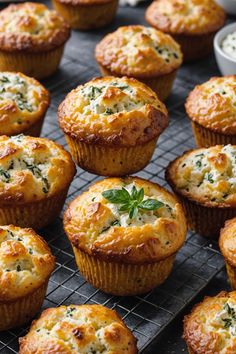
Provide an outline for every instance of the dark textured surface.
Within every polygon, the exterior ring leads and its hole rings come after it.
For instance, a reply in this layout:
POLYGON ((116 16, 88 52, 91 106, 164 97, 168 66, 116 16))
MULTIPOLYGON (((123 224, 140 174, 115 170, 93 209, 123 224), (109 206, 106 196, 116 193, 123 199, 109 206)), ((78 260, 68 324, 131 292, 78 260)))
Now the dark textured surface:
MULTIPOLYGON (((84 280, 77 270, 71 248, 63 232, 60 218, 55 223, 40 232, 49 243, 52 250, 57 259, 57 267, 50 281, 47 296, 43 308, 72 303, 100 303, 117 310, 138 339, 139 347, 144 353, 165 354, 175 354, 186 353, 186 348, 181 338, 182 334, 182 317, 184 312, 189 311, 189 303, 198 301, 205 294, 214 294, 227 287, 225 271, 217 274, 223 267, 223 258, 218 254, 217 246, 194 234, 189 234, 186 244, 178 254, 173 271, 169 279, 161 286, 145 296, 139 297, 120 298, 107 295, 95 289, 84 280), (147 345, 156 335, 157 337, 153 345, 147 345)), ((65 146, 65 142, 62 132, 58 129, 56 113, 58 105, 69 90, 100 74, 93 56, 94 47, 104 34, 113 30, 121 25, 138 23, 145 24, 144 17, 145 5, 135 8, 120 8, 116 21, 110 27, 103 30, 89 33, 81 32, 74 32, 67 46, 60 68, 56 74, 44 82, 52 95, 52 103, 47 115, 43 130, 43 135, 65 146)), ((142 171, 138 175, 165 186, 164 171, 167 164, 173 159, 184 151, 194 147, 190 124, 185 115, 184 104, 188 92, 196 85, 219 73, 213 57, 194 64, 185 65, 181 69, 176 80, 172 94, 166 103, 170 114, 170 125, 161 137, 151 163, 142 171)), ((18 337, 26 333, 27 327, 5 332, 0 334, 0 353, 18 353, 18 337)), ((82 170, 78 169, 76 177, 71 185, 67 202, 75 197, 91 183, 98 181, 98 177, 82 170)))

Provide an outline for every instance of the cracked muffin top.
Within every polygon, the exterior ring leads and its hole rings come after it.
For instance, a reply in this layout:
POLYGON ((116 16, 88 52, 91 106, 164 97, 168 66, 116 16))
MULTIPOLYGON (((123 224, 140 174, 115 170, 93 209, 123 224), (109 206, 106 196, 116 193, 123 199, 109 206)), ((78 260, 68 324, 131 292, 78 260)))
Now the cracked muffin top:
POLYGON ((20 349, 19 354, 24 354, 41 353, 48 354, 54 352, 58 354, 90 354, 94 353, 99 354, 138 354, 136 340, 119 316, 113 311, 100 305, 71 305, 69 306, 61 306, 57 308, 51 308, 44 311, 38 320, 34 321, 28 334, 24 337, 20 339, 20 349))
POLYGON ((11 52, 20 51, 38 52, 51 50, 64 44, 70 36, 70 28, 62 17, 55 11, 48 8, 45 5, 38 3, 27 2, 20 4, 11 4, 0 12, 0 49, 11 52))

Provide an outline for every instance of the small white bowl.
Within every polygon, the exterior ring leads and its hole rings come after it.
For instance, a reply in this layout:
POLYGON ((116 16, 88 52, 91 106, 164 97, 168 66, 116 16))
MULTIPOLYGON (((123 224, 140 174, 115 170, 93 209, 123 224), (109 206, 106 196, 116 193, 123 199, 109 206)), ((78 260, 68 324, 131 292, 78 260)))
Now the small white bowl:
POLYGON ((214 41, 214 50, 216 58, 217 63, 222 75, 236 75, 236 59, 232 58, 222 50, 221 45, 222 42, 227 35, 236 31, 236 22, 223 27, 220 31, 219 30, 215 36, 214 41))
POLYGON ((236 0, 215 0, 227 13, 232 15, 236 15, 236 0))

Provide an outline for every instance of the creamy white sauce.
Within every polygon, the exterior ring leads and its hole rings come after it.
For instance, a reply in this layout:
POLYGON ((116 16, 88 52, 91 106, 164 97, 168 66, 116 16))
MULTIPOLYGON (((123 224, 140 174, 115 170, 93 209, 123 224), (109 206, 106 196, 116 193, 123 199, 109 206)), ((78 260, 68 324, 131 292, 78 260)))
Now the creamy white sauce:
POLYGON ((222 42, 221 47, 224 53, 228 55, 230 57, 236 60, 236 31, 234 31, 234 32, 227 35, 222 42))

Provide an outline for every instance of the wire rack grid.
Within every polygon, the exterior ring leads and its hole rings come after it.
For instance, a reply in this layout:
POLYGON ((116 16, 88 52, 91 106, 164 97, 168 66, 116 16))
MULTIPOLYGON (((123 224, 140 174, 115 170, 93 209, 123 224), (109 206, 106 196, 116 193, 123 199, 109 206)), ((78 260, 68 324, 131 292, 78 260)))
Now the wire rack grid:
MULTIPOLYGON (((46 298, 43 305, 43 309, 64 304, 77 304, 92 303, 102 304, 117 311, 121 316, 137 338, 140 353, 144 351, 148 353, 148 346, 193 299, 223 267, 224 263, 215 243, 211 243, 197 234, 189 233, 184 247, 178 252, 173 271, 165 283, 144 296, 126 297, 117 297, 108 295, 94 288, 84 280, 77 269, 71 247, 64 233, 60 217, 55 222, 40 232, 50 245, 51 249, 57 260, 56 268, 50 280, 46 298)), ((164 171, 169 162, 186 150, 193 148, 194 144, 190 124, 185 115, 184 104, 188 92, 197 84, 218 73, 214 60, 211 58, 196 64, 185 66, 181 69, 175 82, 173 93, 166 103, 170 114, 170 125, 159 139, 157 148, 149 165, 137 175, 169 188, 164 179, 164 171)), ((72 39, 67 46, 60 69, 54 76, 44 82, 52 96, 52 103, 44 124, 42 136, 47 137, 66 147, 66 143, 57 123, 57 108, 67 92, 78 85, 100 74, 92 58, 95 43, 103 36, 104 32, 96 33, 89 34, 81 33, 73 33, 72 39)), ((0 354, 18 353, 18 338, 27 332, 28 326, 0 333, 0 354)), ((102 178, 78 168, 76 176, 70 188, 67 203, 93 183, 102 178)), ((120 9, 119 14, 121 24, 134 23, 144 23, 143 19, 144 7, 133 9, 120 9)), ((113 28, 107 28, 106 32, 110 32, 113 28)), ((115 22, 114 28, 118 26, 115 22)))

